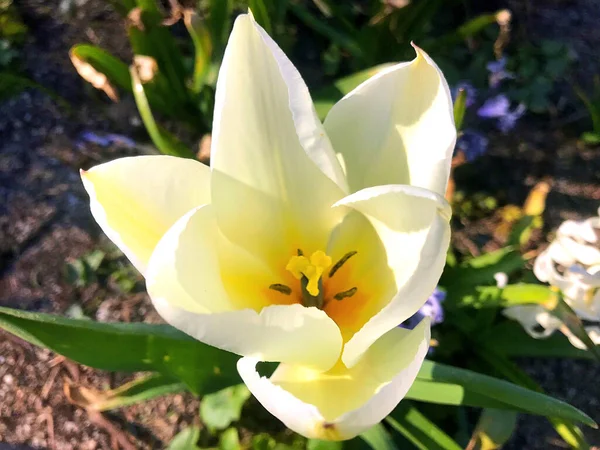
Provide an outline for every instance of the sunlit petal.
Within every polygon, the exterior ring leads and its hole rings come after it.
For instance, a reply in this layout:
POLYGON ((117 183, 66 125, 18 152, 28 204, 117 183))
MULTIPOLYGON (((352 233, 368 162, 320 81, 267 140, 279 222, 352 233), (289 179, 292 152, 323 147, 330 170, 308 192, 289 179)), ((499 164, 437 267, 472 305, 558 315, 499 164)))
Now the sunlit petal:
POLYGON ((308 437, 329 440, 340 440, 349 439, 368 429, 386 417, 406 394, 416 377, 428 350, 430 336, 428 319, 423 321, 413 331, 397 328, 391 330, 374 343, 351 370, 339 364, 326 373, 322 373, 296 366, 281 364, 270 379, 261 377, 256 370, 257 359, 243 358, 238 363, 238 370, 242 378, 253 394, 266 408, 289 428, 308 437))
POLYGON ((332 108, 325 120, 325 127, 335 150, 343 159, 351 193, 363 188, 386 184, 404 184, 427 188, 444 196, 450 169, 450 161, 456 138, 450 91, 442 73, 426 53, 415 46, 417 56, 413 61, 396 65, 379 73, 362 84, 347 95, 332 108))
POLYGON ((191 209, 210 202, 210 169, 198 161, 168 156, 138 156, 118 159, 81 172, 83 183, 90 197, 92 214, 104 232, 125 254, 140 272, 145 272, 151 253, 161 237, 178 219, 191 209))
POLYGON ((421 188, 399 185, 389 185, 364 189, 345 198, 336 204, 350 207, 364 214, 371 222, 386 250, 387 263, 393 274, 397 291, 390 299, 388 304, 369 320, 360 331, 355 334, 345 346, 342 358, 345 364, 350 367, 359 359, 361 354, 382 335, 414 314, 425 302, 436 286, 444 266, 450 237, 450 207, 441 195, 421 188))
POLYGON ((325 370, 332 366, 339 356, 342 343, 338 327, 324 312, 315 308, 306 308, 298 304, 264 306, 264 300, 268 297, 270 274, 258 261, 252 260, 242 248, 236 254, 233 248, 227 248, 228 258, 240 258, 246 267, 236 266, 240 270, 245 270, 254 275, 246 278, 240 276, 236 282, 246 284, 234 292, 246 292, 245 298, 230 295, 229 287, 222 282, 229 267, 220 257, 224 238, 219 233, 211 205, 191 211, 182 218, 166 233, 157 246, 151 258, 147 273, 147 288, 154 305, 159 313, 167 322, 197 339, 210 345, 242 355, 255 357, 265 361, 283 361, 295 364, 302 364, 325 370))
POLYGON ((275 264, 285 264, 290 257, 290 249, 301 248, 308 253, 325 247, 329 231, 341 218, 341 212, 333 210, 329 207, 344 195, 343 177, 326 135, 316 117, 307 89, 295 68, 276 45, 248 14, 237 17, 225 54, 218 79, 214 118, 211 157, 213 203, 221 230, 232 241, 258 255, 263 255, 275 264))

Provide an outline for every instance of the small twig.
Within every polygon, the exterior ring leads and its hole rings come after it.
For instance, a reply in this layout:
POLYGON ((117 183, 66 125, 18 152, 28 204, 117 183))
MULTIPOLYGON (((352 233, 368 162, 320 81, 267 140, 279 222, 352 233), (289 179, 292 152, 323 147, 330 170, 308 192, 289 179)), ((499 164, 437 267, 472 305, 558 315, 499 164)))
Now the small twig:
POLYGON ((107 431, 111 438, 111 442, 115 450, 119 448, 126 450, 136 450, 136 448, 129 440, 127 435, 121 430, 103 416, 100 412, 87 409, 85 409, 91 422, 107 431))
POLYGON ((49 393, 60 370, 61 369, 59 365, 55 365, 51 370, 49 374, 48 378, 43 387, 41 391, 41 398, 45 400, 48 398, 49 393))
POLYGON ((50 450, 54 450, 56 447, 54 428, 54 422, 51 412, 47 410, 40 414, 35 422, 40 423, 45 420, 47 427, 48 439, 49 443, 48 446, 50 450))

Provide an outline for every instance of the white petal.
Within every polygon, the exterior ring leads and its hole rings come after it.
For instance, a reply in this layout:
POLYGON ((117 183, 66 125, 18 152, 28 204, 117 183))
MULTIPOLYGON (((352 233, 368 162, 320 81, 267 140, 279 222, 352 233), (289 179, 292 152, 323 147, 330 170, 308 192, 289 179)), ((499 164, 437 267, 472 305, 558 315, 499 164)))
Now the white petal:
POLYGON ((307 252, 324 249, 330 229, 341 219, 341 212, 332 210, 330 206, 344 195, 344 190, 342 173, 328 140, 315 114, 306 86, 291 63, 249 15, 242 15, 237 18, 226 50, 217 85, 211 155, 213 203, 221 230, 232 242, 284 265, 298 247, 307 252))
POLYGON ((306 308, 298 304, 288 305, 269 305, 269 294, 284 296, 267 288, 273 281, 270 272, 241 249, 235 250, 219 233, 211 205, 206 205, 185 215, 167 232, 158 244, 151 258, 147 273, 147 288, 154 305, 159 313, 167 322, 204 343, 245 356, 252 356, 264 361, 283 361, 296 364, 302 364, 326 370, 333 365, 339 356, 342 344, 340 332, 335 323, 322 311, 315 308, 306 308), (240 286, 228 286, 227 281, 240 286), (240 266, 234 260, 244 261, 240 266), (243 292, 245 296, 237 294, 243 292))
POLYGON ((540 305, 520 305, 503 309, 503 315, 513 320, 518 321, 527 333, 534 338, 544 338, 549 336, 557 329, 561 327, 562 323, 561 321, 540 305), (537 331, 538 325, 542 327, 544 331, 537 331))
POLYGON ((350 367, 358 360, 363 352, 378 338, 413 315, 425 302, 436 286, 444 266, 450 237, 450 229, 449 222, 451 211, 449 206, 442 196, 433 192, 412 186, 390 185, 364 189, 343 199, 336 204, 351 207, 365 215, 371 222, 378 234, 385 248, 387 256, 387 263, 394 275, 397 291, 386 306, 368 321, 345 345, 342 358, 345 364, 350 367))
POLYGON ((210 169, 198 161, 168 156, 140 156, 119 159, 96 166, 87 171, 80 171, 84 186, 90 196, 92 214, 104 232, 123 252, 141 273, 145 272, 151 253, 161 237, 178 219, 191 209, 210 202, 210 169))
MULTIPOLYGON (((561 330, 569 340, 573 346, 582 350, 587 350, 587 346, 578 338, 567 328, 563 327, 561 330)), ((600 345, 600 327, 596 326, 591 326, 589 327, 585 327, 585 331, 595 345, 600 345)))
POLYGON ((391 330, 374 343, 351 370, 338 365, 326 373, 320 373, 300 367, 281 364, 270 379, 260 377, 256 370, 257 359, 243 358, 238 362, 238 371, 249 389, 265 408, 278 418, 289 428, 307 437, 328 440, 343 440, 352 438, 381 421, 392 411, 406 394, 415 379, 427 353, 430 336, 429 320, 424 320, 412 331, 398 328, 391 330))
POLYGON ((456 136, 450 91, 442 73, 425 52, 415 46, 417 56, 413 61, 396 65, 379 73, 359 86, 334 105, 325 120, 325 128, 336 152, 342 156, 351 193, 366 187, 388 184, 404 184, 427 188, 444 196, 450 171, 450 164, 456 136))

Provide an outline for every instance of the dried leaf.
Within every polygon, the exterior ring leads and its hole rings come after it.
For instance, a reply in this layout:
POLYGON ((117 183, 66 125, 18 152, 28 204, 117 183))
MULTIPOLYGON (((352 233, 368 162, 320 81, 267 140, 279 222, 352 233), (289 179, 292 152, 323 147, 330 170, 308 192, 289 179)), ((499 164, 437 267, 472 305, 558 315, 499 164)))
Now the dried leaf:
POLYGON ((111 84, 106 75, 96 70, 92 65, 75 55, 73 51, 70 51, 70 58, 79 75, 97 89, 102 90, 109 98, 115 102, 119 102, 119 97, 115 87, 111 84))

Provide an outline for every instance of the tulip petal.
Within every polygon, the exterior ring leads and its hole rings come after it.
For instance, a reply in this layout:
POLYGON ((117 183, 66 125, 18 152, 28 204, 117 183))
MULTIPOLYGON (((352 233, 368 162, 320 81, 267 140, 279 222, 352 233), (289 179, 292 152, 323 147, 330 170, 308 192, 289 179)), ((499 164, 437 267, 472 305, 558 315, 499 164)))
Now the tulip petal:
POLYGON ((123 158, 99 165, 81 173, 84 186, 90 197, 92 214, 104 232, 123 252, 140 272, 144 275, 152 251, 164 233, 182 216, 191 209, 210 202, 210 169, 198 161, 168 156, 139 156, 123 158))
POLYGON ((413 61, 396 65, 381 72, 363 83, 339 101, 331 110, 326 118, 324 125, 335 150, 343 159, 350 191, 354 192, 363 188, 385 184, 404 184, 427 188, 441 195, 445 194, 450 168, 450 163, 456 139, 450 91, 442 73, 426 53, 414 45, 417 55, 413 61))
POLYGON ((350 439, 381 421, 391 412, 406 394, 416 377, 428 350, 430 335, 429 319, 425 319, 412 331, 399 328, 391 330, 374 343, 351 370, 339 364, 326 373, 320 373, 301 367, 281 364, 270 379, 260 376, 256 369, 257 359, 243 358, 238 362, 238 371, 249 389, 264 407, 291 429, 307 437, 328 440, 341 440, 350 439))
POLYGON ((315 112, 306 86, 289 60, 248 14, 237 18, 227 46, 217 85, 211 152, 212 186, 212 198, 220 228, 230 240, 255 254, 284 266, 298 247, 308 253, 325 248, 329 231, 341 218, 341 212, 332 210, 330 206, 344 195, 344 183, 343 174, 315 112))
POLYGON ((360 212, 351 210, 332 233, 327 252, 335 262, 340 261, 347 255, 354 253, 332 276, 324 277, 325 297, 330 299, 338 293, 352 289, 356 290, 355 294, 340 301, 331 300, 326 304, 324 309, 327 313, 338 325, 346 343, 362 326, 385 306, 397 291, 393 271, 389 268, 385 246, 370 221, 360 212))
POLYGON ((295 364, 303 364, 323 370, 330 368, 338 358, 341 350, 342 342, 338 327, 324 312, 315 308, 306 308, 299 304, 264 306, 269 294, 268 286, 272 279, 268 270, 244 251, 226 243, 219 232, 211 204, 191 211, 174 224, 159 242, 150 260, 146 278, 148 292, 157 311, 167 322, 198 340, 213 346, 245 356, 256 357, 264 361, 282 361, 295 364), (240 283, 239 289, 230 290, 225 280, 240 283), (234 263, 230 266, 230 260, 243 261, 242 265, 234 263), (244 292, 246 297, 237 296, 237 292, 244 292), (246 271, 230 275, 229 271, 246 271), (227 246, 224 259, 222 250, 227 246))
POLYGON ((386 250, 387 264, 393 273, 397 292, 390 297, 386 305, 376 314, 345 344, 342 359, 346 366, 351 367, 357 362, 364 351, 381 336, 416 313, 434 290, 444 267, 450 236, 450 207, 441 195, 418 187, 399 185, 389 185, 363 189, 337 202, 335 206, 341 205, 355 209, 367 217, 377 232, 386 250))

